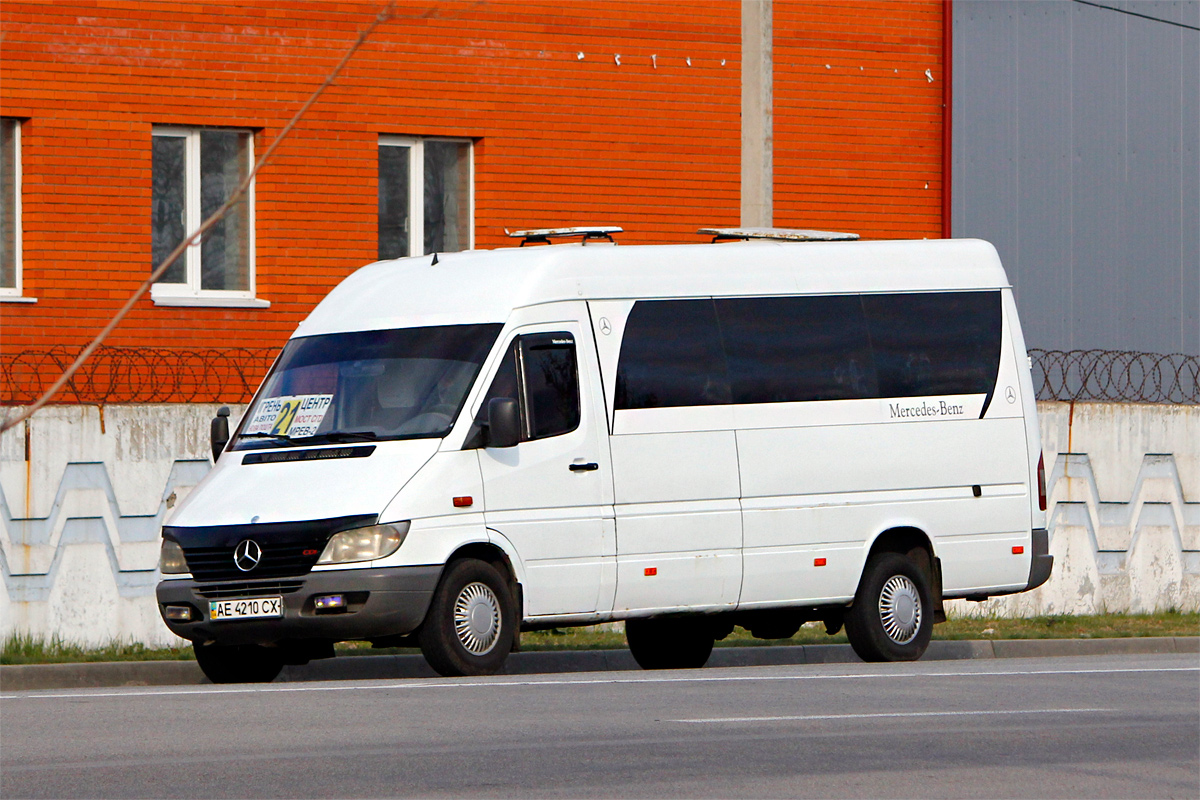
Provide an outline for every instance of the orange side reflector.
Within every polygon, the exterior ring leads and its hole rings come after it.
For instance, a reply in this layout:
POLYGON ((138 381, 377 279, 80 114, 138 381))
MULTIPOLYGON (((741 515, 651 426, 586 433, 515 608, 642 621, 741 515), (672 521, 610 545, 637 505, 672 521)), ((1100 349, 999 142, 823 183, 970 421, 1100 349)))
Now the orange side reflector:
POLYGON ((644 569, 644 576, 657 576, 657 567, 648 567, 644 569))
POLYGON ((1012 547, 1012 554, 1023 554, 1024 550, 1023 546, 1018 545, 1012 547))
POLYGON ((814 566, 819 567, 826 566, 827 562, 827 558, 814 558, 814 566))
POLYGON ((469 507, 473 505, 473 498, 470 496, 453 497, 453 503, 454 507, 469 507))

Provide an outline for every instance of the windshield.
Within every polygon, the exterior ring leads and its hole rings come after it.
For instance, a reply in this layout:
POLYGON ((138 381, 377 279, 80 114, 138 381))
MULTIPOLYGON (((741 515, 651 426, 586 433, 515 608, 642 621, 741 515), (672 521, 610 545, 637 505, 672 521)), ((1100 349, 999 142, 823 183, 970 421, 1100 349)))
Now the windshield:
POLYGON ((503 326, 495 324, 428 327, 333 334, 295 339, 287 344, 242 424, 232 449, 414 438, 440 438, 448 433, 484 360, 503 326))

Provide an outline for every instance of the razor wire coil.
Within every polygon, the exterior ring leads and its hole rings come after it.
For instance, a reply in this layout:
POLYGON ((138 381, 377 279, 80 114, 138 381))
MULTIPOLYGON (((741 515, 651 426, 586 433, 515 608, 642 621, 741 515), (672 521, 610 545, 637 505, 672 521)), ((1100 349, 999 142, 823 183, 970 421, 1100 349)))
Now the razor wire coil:
MULTIPOLYGON (((108 346, 100 347, 52 402, 59 404, 168 403, 248 403, 279 351, 273 348, 216 348, 194 349, 108 346)), ((1029 349, 1034 387, 1038 400, 1130 402, 1172 404, 1200 404, 1200 356, 1102 350, 1059 350, 1029 349)), ((0 405, 14 406, 32 403, 79 354, 76 348, 59 346, 24 350, 0 356, 0 405)))
POLYGON ((1054 350, 1030 349, 1034 388, 1039 400, 1130 402, 1173 404, 1200 404, 1200 357, 1181 354, 1161 354, 1130 351, 1094 350, 1054 350))
MULTIPOLYGON (((51 402, 56 404, 175 403, 247 403, 271 365, 278 350, 274 348, 183 349, 142 347, 101 346, 51 402)), ((71 364, 80 351, 76 347, 51 347, 25 350, 0 356, 0 404, 12 406, 32 403, 71 364)))

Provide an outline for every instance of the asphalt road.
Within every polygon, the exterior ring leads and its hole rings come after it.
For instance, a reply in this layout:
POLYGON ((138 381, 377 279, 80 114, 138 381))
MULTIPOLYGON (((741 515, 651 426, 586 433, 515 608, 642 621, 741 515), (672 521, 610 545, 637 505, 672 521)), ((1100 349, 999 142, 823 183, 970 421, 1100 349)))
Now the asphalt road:
POLYGON ((358 797, 393 796, 593 797, 1197 797, 1200 793, 1200 656, 1181 654, 885 664, 847 664, 456 679, 47 691, 0 694, 0 794, 4 797, 358 797))

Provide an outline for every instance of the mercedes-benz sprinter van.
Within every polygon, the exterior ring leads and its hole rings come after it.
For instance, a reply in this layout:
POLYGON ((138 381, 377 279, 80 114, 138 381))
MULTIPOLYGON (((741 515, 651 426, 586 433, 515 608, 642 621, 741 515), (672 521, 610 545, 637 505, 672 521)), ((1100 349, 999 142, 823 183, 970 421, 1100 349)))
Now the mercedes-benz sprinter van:
POLYGON ((224 416, 213 421, 215 468, 178 506, 164 528, 157 600, 169 629, 194 643, 198 663, 213 681, 268 681, 286 665, 330 655, 339 640, 418 647, 443 675, 486 674, 500 670, 522 631, 624 620, 632 655, 645 668, 699 667, 736 624, 763 638, 789 637, 806 621, 822 621, 832 634, 844 626, 855 651, 866 660, 916 659, 925 651, 945 598, 982 598, 1035 588, 1049 577, 1043 469, 1030 369, 1011 290, 995 249, 985 241, 759 241, 671 246, 597 246, 587 243, 442 254, 373 263, 348 276, 297 326, 231 437, 224 416))

